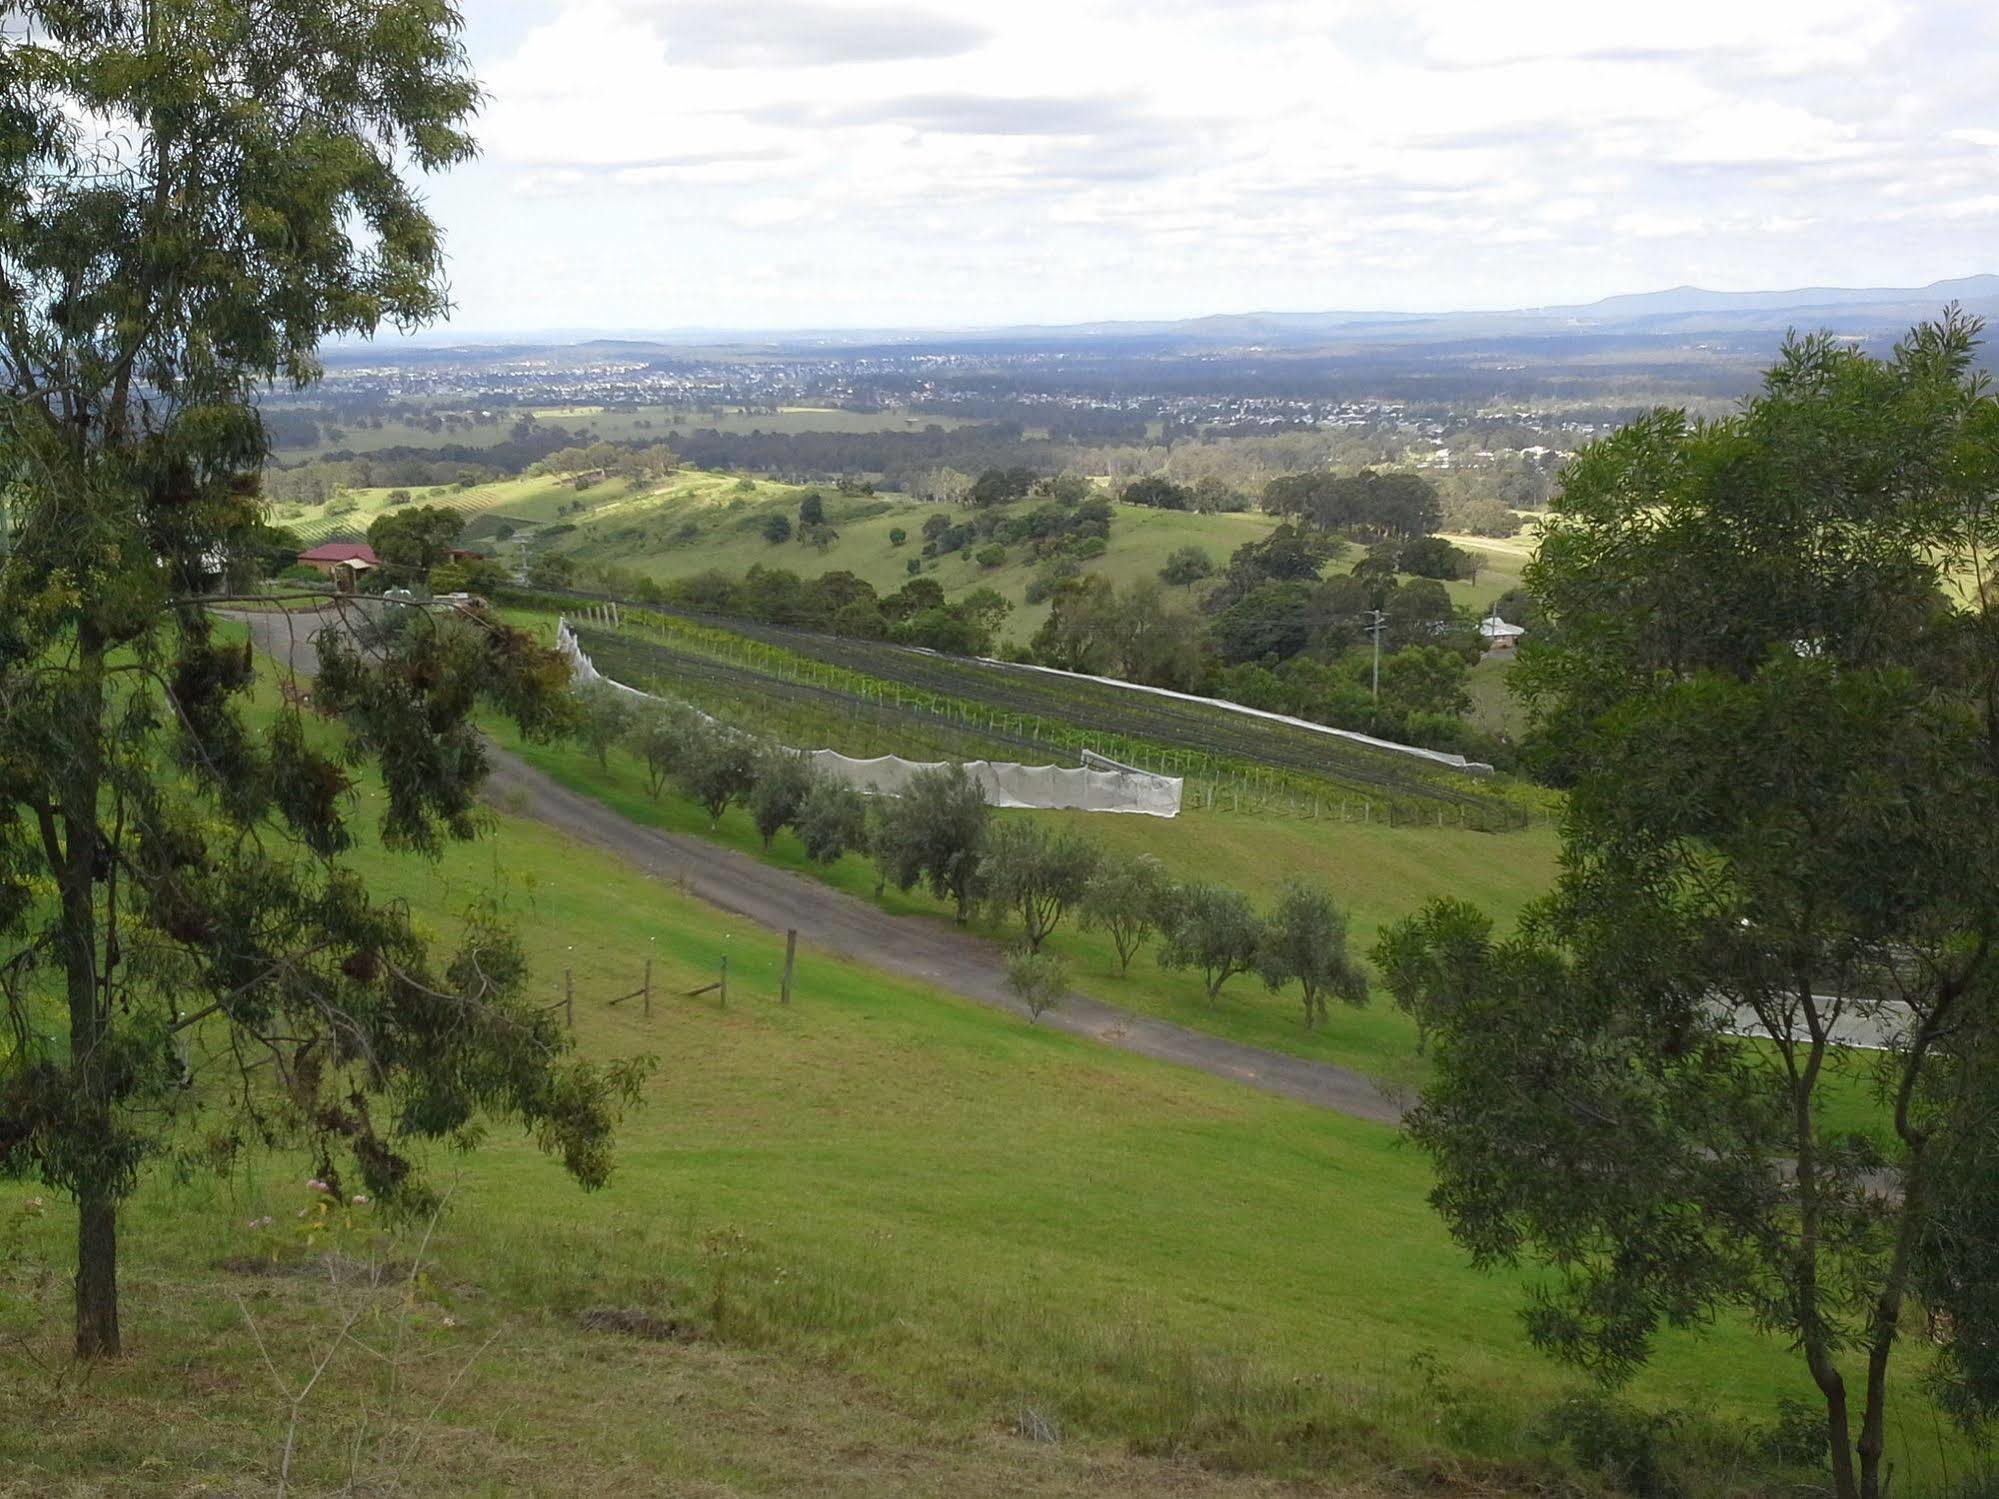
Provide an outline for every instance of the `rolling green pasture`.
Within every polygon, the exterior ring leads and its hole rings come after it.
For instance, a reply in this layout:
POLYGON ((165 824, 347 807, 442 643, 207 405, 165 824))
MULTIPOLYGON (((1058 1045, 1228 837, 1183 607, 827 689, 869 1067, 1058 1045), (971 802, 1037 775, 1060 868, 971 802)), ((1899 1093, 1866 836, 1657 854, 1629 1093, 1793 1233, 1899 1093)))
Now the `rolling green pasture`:
MULTIPOLYGON (((713 487, 671 487, 660 493, 609 501, 574 518, 579 528, 557 544, 583 562, 616 564, 662 582, 713 568, 738 575, 754 565, 785 568, 810 576, 833 570, 850 570, 885 594, 908 582, 910 559, 920 559, 923 520, 937 512, 959 522, 968 514, 960 506, 926 504, 898 494, 851 498, 821 487, 829 521, 840 535, 824 550, 799 541, 771 544, 756 529, 771 512, 794 516, 806 488, 764 485, 755 495, 737 495, 729 478, 713 487), (908 541, 898 548, 888 534, 899 527, 908 541)), ((1204 547, 1220 565, 1236 547, 1267 534, 1277 522, 1263 514, 1199 515, 1115 504, 1108 550, 1085 566, 1120 583, 1155 576, 1171 551, 1188 544, 1204 547)), ((1039 568, 1023 546, 1014 546, 999 568, 983 568, 964 551, 939 559, 921 559, 922 575, 936 580, 951 599, 988 586, 1016 605, 1004 629, 1007 637, 1024 641, 1047 615, 1047 604, 1027 605, 1025 591, 1039 568)))
MULTIPOLYGON (((353 857, 378 898, 404 898, 443 937, 474 897, 497 888, 522 927, 543 997, 574 971, 577 1041, 586 1054, 659 1057, 644 1107, 626 1121, 613 1184, 587 1196, 511 1130, 431 1164, 452 1195, 435 1229, 392 1230, 365 1207, 338 1214, 307 1244, 315 1196, 279 1163, 142 1191, 126 1219, 129 1356, 78 1386, 61 1375, 68 1212, 15 1187, 0 1198, 0 1330, 20 1360, 0 1389, 0 1484, 35 1493, 269 1492, 290 1423, 297 1492, 544 1493, 1268 1493, 1235 1473, 1335 1478, 1342 1493, 1539 1488, 1552 1477, 1535 1418, 1578 1383, 1525 1350, 1515 1317, 1520 1281, 1472 1273, 1425 1205, 1426 1165, 1391 1132, 1125 1054, 806 950, 792 1007, 773 1002, 782 943, 556 833, 497 812, 489 837, 432 863, 384 855, 366 838, 353 857), (581 1328, 578 1317, 600 1307, 657 1319, 661 1342, 581 1328), (607 1005, 651 958, 658 995, 650 1012, 607 1005), (353 1271, 417 1259, 420 1275, 357 1290, 353 1271), (707 979, 730 958, 730 1005, 677 996, 707 979), (288 1401, 330 1349, 326 1371, 288 1423, 288 1401), (335 1284, 319 1257, 331 1247, 351 1278, 335 1284)), ((1668 1340, 1631 1398, 1695 1411, 1704 1492, 1737 1492, 1752 1472, 1743 1431, 1807 1388, 1798 1360, 1771 1340, 1729 1325, 1668 1340)), ((1910 1402, 1892 1423, 1908 1483, 1934 1462, 1928 1414, 1910 1402)), ((1382 869, 1353 899, 1388 904, 1424 881, 1414 856, 1382 869)))

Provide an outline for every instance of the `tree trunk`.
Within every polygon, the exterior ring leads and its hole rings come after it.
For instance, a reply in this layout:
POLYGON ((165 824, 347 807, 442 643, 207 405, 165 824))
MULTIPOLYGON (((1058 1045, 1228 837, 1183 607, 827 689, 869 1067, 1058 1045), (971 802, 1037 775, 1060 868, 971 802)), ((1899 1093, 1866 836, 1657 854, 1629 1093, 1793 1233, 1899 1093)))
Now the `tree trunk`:
MULTIPOLYGON (((72 764, 62 786, 62 844, 56 872, 61 901, 61 942, 69 1016, 72 1087, 82 1103, 79 1125, 99 1138, 83 1142, 87 1160, 91 1143, 102 1146, 114 1126, 104 1054, 110 1024, 109 973, 99 969, 96 894, 100 845, 98 802, 103 782, 104 644, 87 622, 80 630, 72 764)), ((78 1252, 75 1281, 76 1351, 79 1359, 114 1356, 120 1352, 116 1278, 116 1199, 91 1164, 76 1191, 79 1209, 78 1252)))
POLYGON ((85 1359, 116 1356, 120 1351, 116 1257, 116 1202, 108 1196, 90 1195, 79 1201, 77 1264, 75 1287, 76 1356, 85 1359))

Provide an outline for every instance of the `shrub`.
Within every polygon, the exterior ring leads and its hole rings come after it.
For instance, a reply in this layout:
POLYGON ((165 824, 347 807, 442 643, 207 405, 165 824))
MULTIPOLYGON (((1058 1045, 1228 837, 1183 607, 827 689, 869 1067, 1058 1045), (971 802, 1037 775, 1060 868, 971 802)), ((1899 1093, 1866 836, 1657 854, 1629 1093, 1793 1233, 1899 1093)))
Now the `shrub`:
POLYGON ((908 531, 900 526, 889 529, 888 536, 891 546, 899 548, 908 541, 908 531))
POLYGON ((1009 990, 1028 1010, 1032 1021, 1037 1023, 1041 1015, 1056 1005, 1069 986, 1070 976, 1068 965, 1058 956, 1023 946, 1009 952, 1006 973, 1006 983, 1009 990))
POLYGON ((774 545, 786 542, 792 537, 793 529, 790 519, 783 514, 774 512, 763 517, 758 526, 759 532, 766 541, 774 545))
POLYGON ((998 568, 1005 563, 1007 556, 1005 548, 995 543, 981 548, 975 555, 974 559, 981 568, 989 570, 998 568))

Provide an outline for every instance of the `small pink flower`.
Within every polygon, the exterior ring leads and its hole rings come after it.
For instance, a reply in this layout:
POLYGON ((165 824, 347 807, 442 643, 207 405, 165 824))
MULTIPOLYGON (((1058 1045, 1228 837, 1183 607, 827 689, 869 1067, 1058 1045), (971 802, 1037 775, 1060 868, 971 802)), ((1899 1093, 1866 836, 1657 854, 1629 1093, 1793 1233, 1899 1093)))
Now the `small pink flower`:
POLYGON ((366 1194, 355 1194, 352 1199, 353 1204, 360 1205, 366 1205, 370 1200, 366 1194))
POLYGON ((329 1193, 331 1189, 326 1181, 314 1177, 305 1183, 309 1188, 322 1193, 329 1193))

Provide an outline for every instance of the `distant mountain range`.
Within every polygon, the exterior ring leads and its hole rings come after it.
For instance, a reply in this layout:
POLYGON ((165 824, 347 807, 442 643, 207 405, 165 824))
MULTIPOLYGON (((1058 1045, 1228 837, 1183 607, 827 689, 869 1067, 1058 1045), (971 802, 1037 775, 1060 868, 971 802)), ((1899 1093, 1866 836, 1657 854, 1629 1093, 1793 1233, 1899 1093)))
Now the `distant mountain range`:
POLYGON ((695 327, 625 333, 578 329, 487 336, 439 330, 408 344, 352 344, 331 354, 340 362, 366 361, 400 349, 433 357, 444 350, 523 351, 560 347, 574 354, 598 348, 609 354, 643 355, 697 349, 754 349, 795 352, 868 348, 1103 347, 1245 351, 1259 347, 1297 349, 1534 339, 1565 341, 1584 338, 1686 341, 1704 337, 1759 339, 1790 328, 1821 329, 1868 338, 1893 335, 1955 303, 1999 322, 1999 275, 1979 274, 1911 288, 1807 288, 1727 293, 1688 286, 1653 292, 1617 295, 1584 304, 1491 311, 1412 313, 1388 311, 1251 312, 1184 319, 974 328, 757 330, 695 327))

